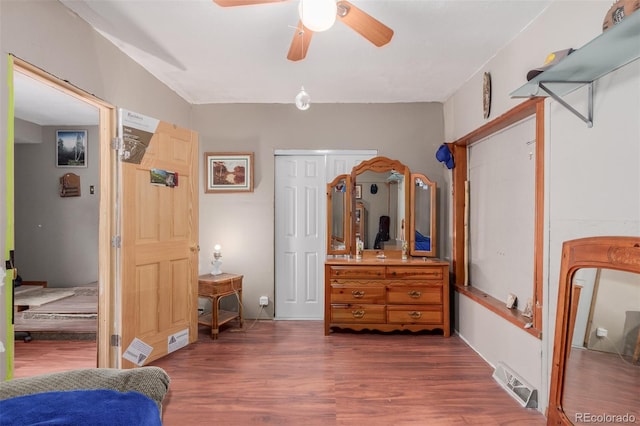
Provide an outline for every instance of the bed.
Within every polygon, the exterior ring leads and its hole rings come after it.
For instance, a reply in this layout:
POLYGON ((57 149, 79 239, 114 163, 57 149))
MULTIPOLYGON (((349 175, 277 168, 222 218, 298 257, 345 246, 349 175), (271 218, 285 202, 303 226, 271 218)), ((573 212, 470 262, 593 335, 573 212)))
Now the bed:
POLYGON ((97 316, 98 296, 97 283, 92 283, 85 286, 77 287, 56 288, 31 285, 22 285, 15 288, 14 305, 14 332, 26 334, 25 341, 34 333, 46 333, 51 336, 58 333, 63 333, 95 335, 97 328, 97 316))

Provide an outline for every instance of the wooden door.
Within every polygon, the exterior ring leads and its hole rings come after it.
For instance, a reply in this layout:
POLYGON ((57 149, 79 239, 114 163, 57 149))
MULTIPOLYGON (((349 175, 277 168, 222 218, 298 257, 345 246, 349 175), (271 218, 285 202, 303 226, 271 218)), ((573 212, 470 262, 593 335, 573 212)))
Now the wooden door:
POLYGON ((198 220, 198 141, 196 132, 162 122, 158 122, 149 143, 139 164, 123 161, 121 189, 122 198, 121 221, 121 287, 122 305, 121 320, 122 340, 121 345, 122 367, 127 368, 148 363, 197 340, 198 220), (143 362, 133 364, 125 356, 135 338, 153 348, 150 354, 143 362), (173 172, 173 176, 164 183, 158 183, 158 170, 173 172))

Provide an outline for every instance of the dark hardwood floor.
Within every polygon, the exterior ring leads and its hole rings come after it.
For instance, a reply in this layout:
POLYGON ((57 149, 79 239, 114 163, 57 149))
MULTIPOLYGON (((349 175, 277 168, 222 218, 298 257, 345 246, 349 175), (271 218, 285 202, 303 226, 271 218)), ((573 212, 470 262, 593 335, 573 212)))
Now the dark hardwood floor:
MULTIPOLYGON (((166 426, 201 424, 236 425, 276 424, 293 425, 450 425, 468 424, 489 425, 542 425, 546 423, 544 416, 534 409, 524 409, 492 379, 493 370, 458 337, 443 338, 439 335, 336 332, 325 338, 321 321, 260 321, 246 331, 224 328, 218 340, 210 340, 208 327, 201 328, 198 342, 153 363, 165 369, 171 378, 170 390, 165 400, 163 418, 166 426)), ((28 357, 57 360, 67 369, 95 365, 95 348, 84 342, 63 343, 59 348, 46 342, 34 341, 30 343, 16 342, 16 377, 39 373, 36 368, 23 365, 28 357)))

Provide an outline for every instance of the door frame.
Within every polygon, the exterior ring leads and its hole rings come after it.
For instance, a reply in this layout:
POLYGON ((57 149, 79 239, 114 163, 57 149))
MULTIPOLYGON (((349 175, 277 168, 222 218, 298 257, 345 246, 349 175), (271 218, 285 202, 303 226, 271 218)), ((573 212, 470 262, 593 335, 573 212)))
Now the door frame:
POLYGON ((116 151, 111 148, 111 140, 116 136, 116 107, 16 57, 12 55, 13 65, 13 73, 20 72, 97 108, 99 116, 99 218, 98 241, 98 318, 96 339, 97 343, 97 367, 115 367, 117 360, 117 346, 111 347, 111 336, 116 334, 117 325, 115 321, 118 317, 116 310, 120 308, 114 304, 116 287, 115 282, 116 276, 116 248, 112 247, 111 242, 112 236, 116 234, 116 221, 115 200, 117 189, 115 169, 116 161, 116 151))

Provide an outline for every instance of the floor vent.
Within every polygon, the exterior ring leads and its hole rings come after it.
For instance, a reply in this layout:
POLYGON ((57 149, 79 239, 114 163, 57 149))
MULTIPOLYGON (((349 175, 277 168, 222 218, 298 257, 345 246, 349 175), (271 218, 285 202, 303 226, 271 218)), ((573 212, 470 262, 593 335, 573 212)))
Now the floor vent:
POLYGON ((537 408, 537 390, 520 377, 511 369, 502 362, 498 362, 493 377, 506 391, 524 407, 531 408, 537 408))

